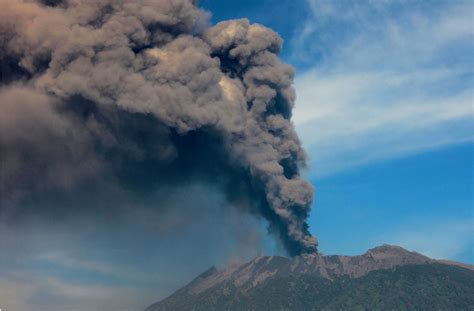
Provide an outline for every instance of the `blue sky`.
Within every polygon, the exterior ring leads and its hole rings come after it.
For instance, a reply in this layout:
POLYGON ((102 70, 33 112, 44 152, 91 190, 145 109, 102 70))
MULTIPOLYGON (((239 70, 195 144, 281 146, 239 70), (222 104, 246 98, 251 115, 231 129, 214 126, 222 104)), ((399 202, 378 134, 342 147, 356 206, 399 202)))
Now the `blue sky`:
POLYGON ((382 243, 395 243, 437 258, 446 258, 474 263, 473 148, 474 129, 473 114, 473 7, 469 1, 281 1, 227 1, 205 0, 200 3, 213 13, 213 22, 243 16, 276 30, 285 40, 282 57, 297 68, 296 83, 297 99, 294 120, 310 158, 310 166, 307 174, 317 189, 310 224, 311 231, 319 237, 321 252, 355 254, 382 243))

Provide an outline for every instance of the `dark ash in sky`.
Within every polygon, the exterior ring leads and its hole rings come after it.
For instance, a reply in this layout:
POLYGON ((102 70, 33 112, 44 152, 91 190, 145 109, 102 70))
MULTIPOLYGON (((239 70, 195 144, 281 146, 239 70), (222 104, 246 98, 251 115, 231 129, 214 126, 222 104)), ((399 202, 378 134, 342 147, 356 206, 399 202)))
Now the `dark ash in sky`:
MULTIPOLYGON (((70 214, 94 216, 115 205, 123 198, 147 198, 158 189, 202 182, 214 184, 225 196, 230 205, 268 220, 270 231, 278 236, 290 255, 317 251, 317 240, 310 235, 306 222, 313 198, 313 187, 300 177, 299 170, 305 163, 305 155, 290 119, 295 97, 292 86, 293 72, 291 67, 280 62, 278 55, 282 42, 279 36, 268 28, 241 20, 228 21, 209 28, 206 13, 189 0, 119 1, 106 0, 18 1, 0 0, 0 164, 0 217, 14 222, 30 216, 57 219, 70 214), (76 204, 85 196, 87 204, 76 204)), ((159 211, 161 204, 158 200, 153 203, 159 211)))

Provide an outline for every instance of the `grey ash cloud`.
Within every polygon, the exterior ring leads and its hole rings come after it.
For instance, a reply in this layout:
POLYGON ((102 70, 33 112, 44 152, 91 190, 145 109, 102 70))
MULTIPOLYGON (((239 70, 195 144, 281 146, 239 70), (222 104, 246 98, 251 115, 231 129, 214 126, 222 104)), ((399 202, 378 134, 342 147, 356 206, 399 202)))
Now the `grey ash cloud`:
MULTIPOLYGON (((38 1, 18 1, 0 0, 0 164, 1 218, 15 220, 33 215, 60 217, 64 214, 95 214, 104 201, 119 201, 122 196, 137 198, 144 197, 163 187, 176 187, 200 181, 213 184, 224 194, 229 204, 269 221, 269 231, 277 235, 290 255, 315 252, 318 242, 310 234, 306 223, 313 197, 313 187, 299 175, 305 164, 305 155, 290 119, 295 97, 292 86, 293 69, 279 60, 278 55, 283 40, 272 30, 244 19, 222 22, 213 27, 208 25, 208 14, 197 7, 195 1, 183 0, 123 1, 101 0, 38 1), (85 196, 87 204, 69 204, 85 196)), ((160 201, 152 203, 159 209, 160 201)))

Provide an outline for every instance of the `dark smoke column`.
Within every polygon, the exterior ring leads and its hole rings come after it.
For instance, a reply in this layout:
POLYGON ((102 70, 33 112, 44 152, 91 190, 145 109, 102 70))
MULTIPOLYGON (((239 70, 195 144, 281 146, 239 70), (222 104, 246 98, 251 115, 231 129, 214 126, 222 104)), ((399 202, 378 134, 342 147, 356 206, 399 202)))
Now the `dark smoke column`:
POLYGON ((312 204, 313 187, 301 178, 298 170, 305 165, 305 155, 290 119, 295 99, 292 68, 280 62, 278 54, 282 44, 281 38, 268 28, 242 20, 227 21, 212 27, 207 26, 207 14, 198 8, 194 0, 16 0, 0 0, 0 122, 0 160, 3 166, 0 172, 0 193, 10 212, 21 207, 21 201, 35 194, 40 196, 50 190, 72 192, 85 183, 92 183, 96 180, 117 181, 117 188, 140 188, 142 192, 164 182, 187 182, 188 175, 201 176, 207 165, 203 160, 194 166, 188 154, 206 155, 208 162, 221 166, 221 173, 233 181, 237 175, 246 182, 250 197, 262 204, 251 210, 270 221, 270 231, 278 235, 291 256, 317 251, 317 240, 309 234, 306 221, 312 204), (189 144, 193 137, 206 137, 197 144, 189 144), (206 150, 219 150, 219 154, 205 154, 206 150))
POLYGON ((261 25, 256 24, 250 25, 246 19, 221 22, 206 32, 205 37, 211 48, 212 55, 219 58, 224 76, 220 82, 225 96, 232 98, 240 97, 246 102, 245 125, 238 133, 233 133, 230 138, 230 145, 234 154, 243 161, 242 165, 247 166, 252 176, 264 184, 266 198, 271 211, 269 218, 279 231, 283 242, 291 255, 316 252, 317 240, 309 234, 306 221, 313 200, 313 187, 299 177, 299 167, 305 163, 305 155, 293 125, 290 120, 295 98, 293 87, 293 69, 289 66, 281 63, 278 56, 282 43, 281 38, 273 31, 261 25))

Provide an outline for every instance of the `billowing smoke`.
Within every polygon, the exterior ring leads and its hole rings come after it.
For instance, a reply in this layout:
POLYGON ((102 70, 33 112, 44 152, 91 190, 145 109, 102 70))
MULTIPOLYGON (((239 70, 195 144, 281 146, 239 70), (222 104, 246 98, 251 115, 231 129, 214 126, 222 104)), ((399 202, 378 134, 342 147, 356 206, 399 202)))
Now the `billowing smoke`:
MULTIPOLYGON (((146 195, 161 187, 176 187, 201 180, 214 185, 224 193, 229 204, 268 220, 270 231, 278 236, 290 255, 316 251, 317 240, 309 234, 306 222, 312 201, 313 188, 299 176, 299 169, 305 164, 305 156, 290 119, 295 97, 292 87, 293 69, 279 61, 278 54, 283 41, 271 30, 243 19, 228 21, 209 27, 207 13, 198 8, 193 0, 42 0, 0 0, 0 175, 1 217, 15 220, 31 213, 59 216, 78 210, 95 213, 100 201, 121 200, 114 194, 126 192, 138 197, 146 195), (86 200, 79 204, 72 204, 68 197, 86 200)), ((153 202, 159 210, 161 202, 153 202)))

